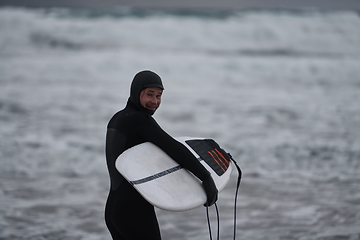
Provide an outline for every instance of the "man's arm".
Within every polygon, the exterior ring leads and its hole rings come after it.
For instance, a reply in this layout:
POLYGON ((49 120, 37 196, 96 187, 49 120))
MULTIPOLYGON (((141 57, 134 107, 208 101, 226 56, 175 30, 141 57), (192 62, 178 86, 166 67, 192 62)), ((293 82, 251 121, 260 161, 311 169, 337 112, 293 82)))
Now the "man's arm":
POLYGON ((217 201, 217 197, 218 191, 212 178, 209 173, 206 169, 187 148, 187 147, 173 138, 157 125, 157 124, 153 119, 149 120, 151 121, 149 123, 136 129, 137 134, 146 141, 151 142, 156 145, 169 155, 172 159, 179 163, 182 167, 188 170, 194 174, 198 178, 202 181, 204 189, 207 195, 207 205, 210 206, 217 201), (154 121, 152 124, 151 120, 154 121))

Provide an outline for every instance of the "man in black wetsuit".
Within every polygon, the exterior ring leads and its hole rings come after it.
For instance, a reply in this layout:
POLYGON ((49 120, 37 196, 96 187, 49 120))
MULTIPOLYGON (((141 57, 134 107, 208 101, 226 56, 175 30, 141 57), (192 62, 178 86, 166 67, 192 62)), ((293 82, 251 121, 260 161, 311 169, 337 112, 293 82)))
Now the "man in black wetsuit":
POLYGON ((153 206, 144 199, 122 176, 115 167, 115 162, 118 156, 127 149, 139 144, 146 142, 151 142, 159 147, 182 166, 192 172, 195 176, 201 180, 207 196, 207 205, 210 206, 216 202, 218 192, 209 172, 199 162, 188 149, 165 132, 157 123, 152 116, 160 105, 162 93, 164 89, 161 79, 156 73, 149 71, 143 71, 136 74, 131 85, 130 94, 126 107, 114 115, 109 122, 107 127, 106 146, 106 156, 111 186, 105 209, 105 218, 106 224, 114 240, 159 240, 161 237, 158 223, 153 206))

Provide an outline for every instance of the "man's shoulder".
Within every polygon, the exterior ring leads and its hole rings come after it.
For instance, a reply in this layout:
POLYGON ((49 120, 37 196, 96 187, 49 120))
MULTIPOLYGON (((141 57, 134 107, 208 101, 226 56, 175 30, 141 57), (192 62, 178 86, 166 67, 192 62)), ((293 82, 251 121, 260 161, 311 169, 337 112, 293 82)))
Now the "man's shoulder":
POLYGON ((117 112, 113 115, 112 119, 125 120, 136 118, 146 118, 146 114, 140 111, 135 111, 131 109, 126 109, 126 108, 117 112))
POLYGON ((139 111, 126 111, 123 110, 116 113, 109 122, 108 127, 119 128, 123 129, 124 128, 132 128, 140 126, 149 125, 157 125, 155 120, 149 115, 143 112, 139 111))
POLYGON ((150 126, 159 127, 159 126, 155 119, 150 115, 146 113, 140 111, 137 111, 127 114, 126 119, 125 121, 130 125, 135 127, 136 126, 150 126))
POLYGON ((124 115, 124 117, 128 119, 129 120, 144 119, 144 120, 147 119, 151 118, 150 116, 143 112, 139 111, 131 111, 133 112, 129 112, 124 115))

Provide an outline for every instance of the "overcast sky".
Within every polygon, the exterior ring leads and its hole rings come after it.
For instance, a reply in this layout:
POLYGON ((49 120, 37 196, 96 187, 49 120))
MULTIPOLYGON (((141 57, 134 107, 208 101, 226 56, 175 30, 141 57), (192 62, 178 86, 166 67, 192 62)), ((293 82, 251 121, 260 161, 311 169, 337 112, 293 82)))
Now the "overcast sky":
POLYGON ((0 0, 0 6, 15 6, 38 7, 98 7, 121 6, 156 8, 184 8, 197 9, 201 8, 208 9, 233 9, 256 8, 315 8, 325 10, 355 10, 360 11, 360 0, 0 0))

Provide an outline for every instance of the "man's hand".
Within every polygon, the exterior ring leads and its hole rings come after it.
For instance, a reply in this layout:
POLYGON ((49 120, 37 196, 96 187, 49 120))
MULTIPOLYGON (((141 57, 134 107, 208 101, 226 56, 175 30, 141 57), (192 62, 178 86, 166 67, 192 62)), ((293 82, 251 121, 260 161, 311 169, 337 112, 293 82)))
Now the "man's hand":
POLYGON ((206 193, 207 197, 207 202, 203 205, 206 206, 210 206, 214 204, 217 201, 218 197, 218 191, 214 182, 210 174, 202 183, 202 185, 206 193))

